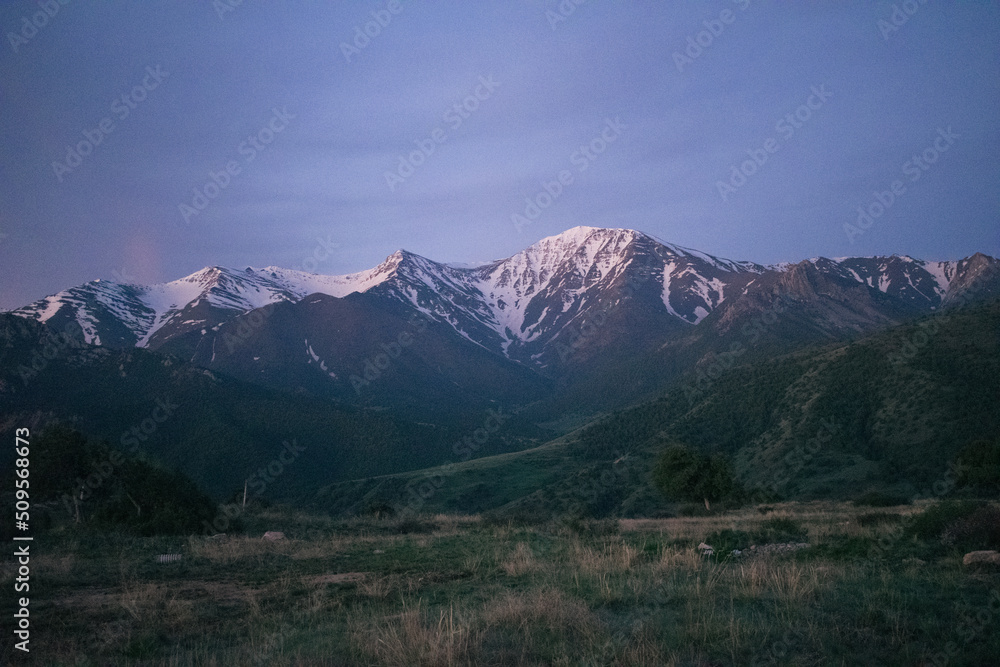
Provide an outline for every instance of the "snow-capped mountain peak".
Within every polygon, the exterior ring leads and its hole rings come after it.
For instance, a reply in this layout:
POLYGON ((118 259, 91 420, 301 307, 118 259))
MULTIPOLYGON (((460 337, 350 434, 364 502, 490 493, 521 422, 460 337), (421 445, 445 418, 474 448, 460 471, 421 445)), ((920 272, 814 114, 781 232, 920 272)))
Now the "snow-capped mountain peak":
POLYGON ((271 266, 238 270, 213 265, 174 281, 152 285, 135 285, 97 280, 64 291, 14 311, 18 315, 60 326, 73 319, 82 327, 86 341, 117 347, 137 346, 155 348, 178 336, 201 336, 243 313, 277 302, 298 302, 314 292, 340 298, 363 292, 371 299, 402 303, 451 328, 461 336, 489 350, 528 362, 542 355, 545 346, 625 299, 640 299, 642 308, 671 326, 696 325, 727 301, 764 287, 758 278, 793 274, 806 264, 823 276, 876 291, 917 308, 934 309, 996 260, 980 254, 958 262, 929 262, 907 256, 813 259, 806 262, 769 266, 726 259, 661 241, 636 230, 579 226, 542 239, 510 257, 475 266, 445 264, 399 249, 373 268, 346 275, 329 276, 271 266))

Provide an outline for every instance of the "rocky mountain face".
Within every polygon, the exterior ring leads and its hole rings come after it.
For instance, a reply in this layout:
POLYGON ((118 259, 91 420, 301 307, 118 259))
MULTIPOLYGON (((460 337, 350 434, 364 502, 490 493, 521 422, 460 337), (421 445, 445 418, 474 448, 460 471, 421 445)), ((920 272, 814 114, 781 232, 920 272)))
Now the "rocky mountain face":
POLYGON ((979 254, 957 261, 925 261, 907 257, 814 258, 794 264, 768 265, 725 259, 667 243, 633 230, 578 227, 542 240, 511 257, 472 268, 449 266, 400 249, 375 268, 345 276, 323 276, 273 267, 239 270, 211 267, 170 283, 145 286, 96 281, 72 288, 12 312, 58 328, 75 320, 87 342, 113 348, 141 347, 170 354, 253 381, 352 400, 386 396, 387 386, 419 387, 445 401, 452 393, 533 397, 546 386, 543 380, 605 371, 609 359, 659 367, 685 345, 698 353, 679 366, 744 339, 760 318, 780 311, 782 325, 769 332, 786 347, 849 337, 934 311, 970 294, 977 298, 1000 293, 996 259, 979 254))

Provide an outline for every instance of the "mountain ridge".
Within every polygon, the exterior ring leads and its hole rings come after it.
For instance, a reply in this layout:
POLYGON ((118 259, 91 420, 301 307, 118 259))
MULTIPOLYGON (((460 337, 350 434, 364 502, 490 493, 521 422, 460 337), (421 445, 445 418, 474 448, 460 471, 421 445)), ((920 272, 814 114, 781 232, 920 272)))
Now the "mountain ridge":
POLYGON ((886 294, 918 311, 933 310, 953 298, 953 287, 968 282, 968 275, 983 265, 995 266, 997 259, 978 253, 960 260, 926 261, 904 255, 813 259, 770 265, 727 259, 662 241, 637 230, 578 226, 541 240, 514 255, 471 267, 457 267, 399 249, 374 268, 350 274, 329 276, 271 266, 239 270, 214 265, 168 283, 141 285, 97 280, 68 289, 9 312, 55 326, 74 320, 82 327, 86 342, 114 347, 144 347, 156 350, 174 337, 201 331, 202 336, 239 316, 269 304, 300 301, 314 293, 340 298, 355 294, 402 303, 432 319, 448 324, 457 334, 490 351, 523 363, 542 367, 552 364, 551 343, 598 309, 607 308, 606 297, 642 270, 646 274, 647 308, 654 308, 654 283, 664 312, 679 323, 696 325, 726 302, 760 289, 806 290, 808 266, 824 277, 886 294))

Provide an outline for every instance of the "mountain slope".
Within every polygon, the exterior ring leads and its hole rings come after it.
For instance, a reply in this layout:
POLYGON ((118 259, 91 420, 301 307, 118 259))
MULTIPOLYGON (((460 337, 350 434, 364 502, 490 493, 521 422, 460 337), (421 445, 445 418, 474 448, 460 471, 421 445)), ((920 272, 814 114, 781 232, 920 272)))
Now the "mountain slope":
POLYGON ((497 355, 462 337, 456 336, 450 327, 404 305, 353 293, 342 299, 316 293, 296 303, 283 303, 243 315, 198 338, 192 359, 196 364, 271 387, 379 409, 393 408, 396 413, 418 421, 471 426, 482 411, 495 404, 524 405, 544 397, 551 383, 530 369, 497 355))
MULTIPOLYGON (((6 429, 28 426, 34 431, 58 419, 96 437, 107 438, 114 447, 147 456, 179 469, 216 496, 233 493, 251 476, 264 481, 268 497, 284 497, 337 480, 419 468, 444 462, 451 454, 458 427, 405 420, 380 410, 358 408, 250 384, 144 349, 115 350, 69 339, 32 320, 0 313, 0 426, 6 429), (288 442, 302 448, 289 464, 288 442)), ((523 435, 510 432, 480 449, 477 455, 522 448, 531 442, 523 435)))
POLYGON ((933 484, 946 478, 951 462, 962 447, 977 438, 995 439, 1000 430, 1000 299, 973 303, 869 335, 853 342, 829 344, 754 363, 739 363, 703 384, 696 394, 678 386, 657 399, 611 415, 570 434, 533 449, 421 471, 330 485, 306 500, 334 511, 353 511, 375 501, 427 511, 479 511, 500 509, 520 513, 574 509, 588 513, 650 515, 667 507, 647 477, 655 458, 668 443, 680 442, 703 451, 731 457, 744 483, 789 498, 845 498, 873 489, 895 491, 903 494, 932 493, 933 484), (425 500, 411 492, 429 484, 434 488, 425 500))

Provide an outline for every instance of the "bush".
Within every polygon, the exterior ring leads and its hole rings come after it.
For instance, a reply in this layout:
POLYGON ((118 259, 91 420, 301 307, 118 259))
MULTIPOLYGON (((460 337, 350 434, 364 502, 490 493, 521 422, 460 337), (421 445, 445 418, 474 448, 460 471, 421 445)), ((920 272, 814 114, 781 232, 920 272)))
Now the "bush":
POLYGON ((982 506, 967 517, 953 521, 943 531, 942 541, 947 545, 954 545, 966 550, 1000 549, 1000 508, 993 506, 982 506))
POLYGON ((211 499, 199 489, 195 483, 179 472, 168 470, 135 456, 117 451, 105 442, 93 442, 78 431, 56 424, 46 429, 34 442, 32 458, 32 481, 34 497, 44 501, 56 501, 60 513, 65 513, 71 520, 102 529, 121 528, 144 536, 199 533, 204 522, 212 521, 217 513, 211 499))
POLYGON ((946 528, 954 523, 971 516, 984 506, 984 502, 964 500, 962 501, 943 501, 936 503, 917 516, 909 527, 908 533, 924 541, 940 540, 946 528))

